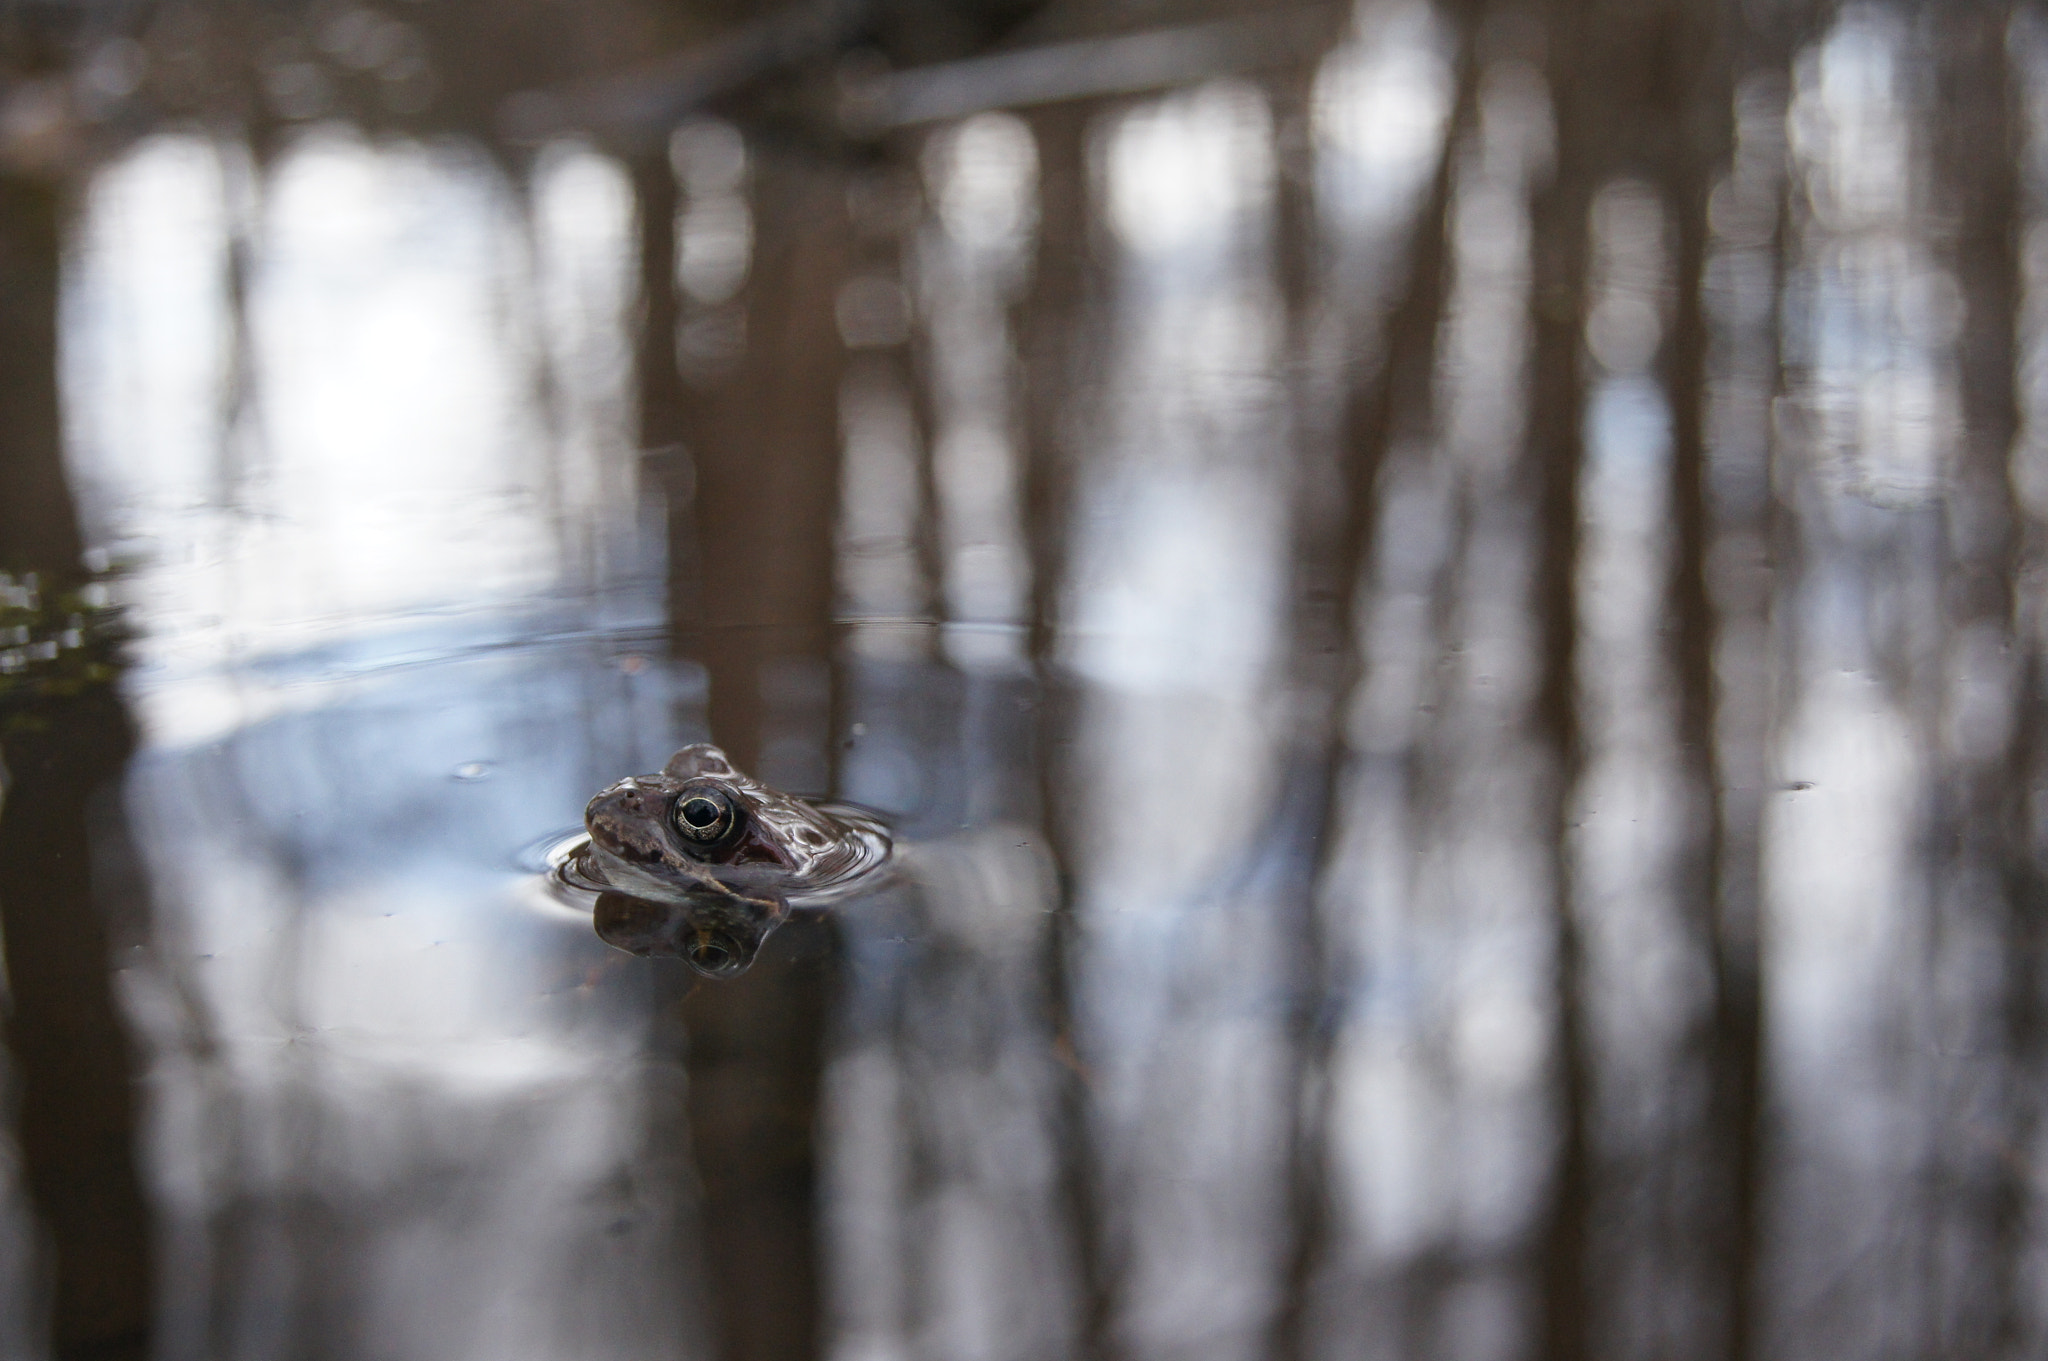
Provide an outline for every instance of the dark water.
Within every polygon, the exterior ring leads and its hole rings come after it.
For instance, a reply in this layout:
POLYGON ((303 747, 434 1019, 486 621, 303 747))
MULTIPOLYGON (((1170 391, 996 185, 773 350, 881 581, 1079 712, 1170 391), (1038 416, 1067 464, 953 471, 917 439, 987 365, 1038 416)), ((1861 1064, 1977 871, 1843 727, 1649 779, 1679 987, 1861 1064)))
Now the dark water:
POLYGON ((14 5, 0 22, 0 920, 7 998, 0 1159, 0 1358, 903 1358, 2017 1358, 2041 1351, 2048 884, 2043 872, 2043 402, 2048 29, 2021 7, 1368 0, 1359 8, 893 3, 679 9, 395 2, 384 6, 14 5), (770 785, 882 810, 898 850, 873 892, 793 916, 732 979, 612 948, 543 871, 593 791, 708 739, 770 785))

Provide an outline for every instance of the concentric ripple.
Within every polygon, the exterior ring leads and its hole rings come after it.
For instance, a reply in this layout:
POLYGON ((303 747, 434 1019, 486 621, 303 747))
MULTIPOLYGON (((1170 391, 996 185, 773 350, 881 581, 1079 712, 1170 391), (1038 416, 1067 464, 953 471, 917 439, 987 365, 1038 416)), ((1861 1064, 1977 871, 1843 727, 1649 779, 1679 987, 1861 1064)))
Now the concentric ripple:
MULTIPOLYGON (((840 846, 823 863, 824 872, 806 879, 798 877, 772 887, 793 906, 812 907, 829 905, 872 887, 891 855, 893 843, 885 822, 873 811, 854 804, 822 801, 812 805, 835 821, 844 833, 840 846)), ((614 889, 592 858, 589 834, 580 828, 552 832, 525 847, 517 858, 521 869, 545 878, 552 896, 559 901, 588 911, 594 895, 614 889)))

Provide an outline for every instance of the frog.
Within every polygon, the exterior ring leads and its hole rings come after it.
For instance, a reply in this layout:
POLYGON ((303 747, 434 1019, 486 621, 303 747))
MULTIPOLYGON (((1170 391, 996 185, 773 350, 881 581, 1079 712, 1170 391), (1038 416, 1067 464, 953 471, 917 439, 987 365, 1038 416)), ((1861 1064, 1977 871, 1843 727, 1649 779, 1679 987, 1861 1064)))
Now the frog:
POLYGON ((597 893, 593 924, 606 943, 642 956, 679 956, 700 975, 730 978, 749 968, 765 939, 798 907, 820 906, 846 896, 871 879, 892 853, 890 834, 878 816, 856 806, 806 800, 774 788, 739 771, 719 747, 700 742, 677 750, 659 773, 625 777, 595 794, 585 808, 586 840, 570 849, 557 874, 568 885, 597 893))

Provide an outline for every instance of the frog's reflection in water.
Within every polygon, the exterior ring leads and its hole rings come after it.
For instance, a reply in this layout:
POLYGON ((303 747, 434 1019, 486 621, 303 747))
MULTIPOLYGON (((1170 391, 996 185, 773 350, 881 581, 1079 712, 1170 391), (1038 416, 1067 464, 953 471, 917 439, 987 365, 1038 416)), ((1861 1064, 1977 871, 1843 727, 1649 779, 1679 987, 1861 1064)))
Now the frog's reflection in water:
POLYGON ((732 978, 748 970, 768 936, 788 917, 790 909, 785 900, 767 895, 743 898, 707 892, 663 900, 637 897, 614 891, 599 894, 594 908, 596 932, 609 945, 642 957, 679 957, 698 973, 714 979, 732 978))

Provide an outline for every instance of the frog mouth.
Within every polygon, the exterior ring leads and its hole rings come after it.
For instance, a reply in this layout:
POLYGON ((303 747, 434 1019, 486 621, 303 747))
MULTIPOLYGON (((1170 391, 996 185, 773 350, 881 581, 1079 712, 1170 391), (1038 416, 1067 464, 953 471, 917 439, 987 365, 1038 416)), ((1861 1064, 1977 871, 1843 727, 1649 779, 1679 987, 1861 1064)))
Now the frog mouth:
POLYGON ((676 864, 674 859, 662 846, 647 839, 630 835, 593 818, 588 825, 590 840, 601 872, 609 868, 605 877, 625 888, 628 880, 650 890, 679 892, 696 891, 707 887, 704 877, 676 864))
POLYGON ((593 820, 586 825, 593 843, 608 854, 624 859, 642 862, 659 859, 658 853, 652 847, 631 844, 613 828, 601 822, 593 820))

